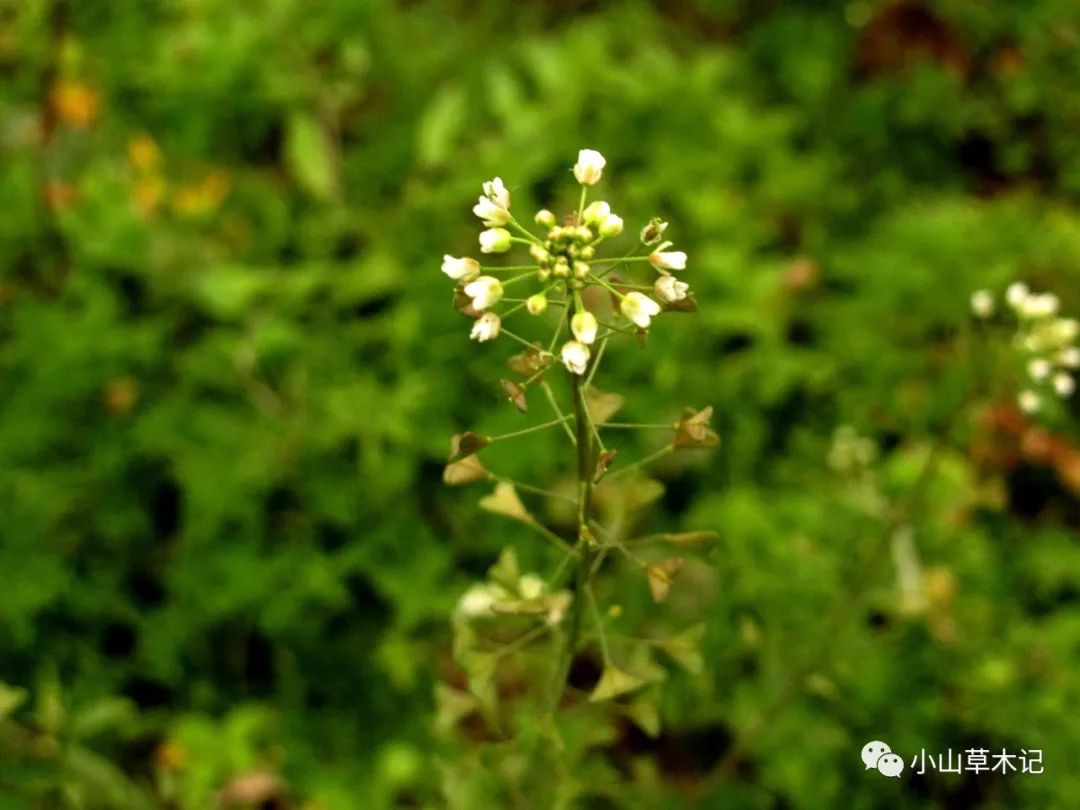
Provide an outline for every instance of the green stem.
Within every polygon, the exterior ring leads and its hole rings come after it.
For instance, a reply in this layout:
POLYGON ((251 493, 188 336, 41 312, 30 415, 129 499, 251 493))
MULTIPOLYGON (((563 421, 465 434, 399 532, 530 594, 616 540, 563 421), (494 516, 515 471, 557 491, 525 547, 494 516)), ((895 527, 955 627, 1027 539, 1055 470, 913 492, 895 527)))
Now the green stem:
POLYGON ((583 185, 580 197, 579 206, 576 217, 576 224, 580 225, 582 221, 587 195, 588 186, 583 185))
MULTIPOLYGON (((590 430, 585 395, 587 382, 582 375, 573 375, 573 398, 578 480, 577 518, 579 539, 589 531, 595 456, 592 431, 590 430)), ((560 655, 551 697, 551 709, 556 708, 564 692, 572 661, 580 641, 584 603, 588 598, 588 584, 592 569, 595 552, 586 544, 580 543, 581 552, 576 564, 572 589, 573 598, 568 619, 564 645, 560 655)), ((574 306, 568 313, 569 318, 579 307, 576 301, 574 306)))
POLYGON ((567 419, 572 417, 564 417, 560 416, 560 418, 536 425, 508 433, 493 437, 489 437, 489 442, 494 442, 517 437, 542 430, 564 423, 567 419))
POLYGON ((612 480, 662 457, 670 453, 674 450, 674 444, 669 444, 627 466, 610 473, 606 477, 608 481, 612 480))

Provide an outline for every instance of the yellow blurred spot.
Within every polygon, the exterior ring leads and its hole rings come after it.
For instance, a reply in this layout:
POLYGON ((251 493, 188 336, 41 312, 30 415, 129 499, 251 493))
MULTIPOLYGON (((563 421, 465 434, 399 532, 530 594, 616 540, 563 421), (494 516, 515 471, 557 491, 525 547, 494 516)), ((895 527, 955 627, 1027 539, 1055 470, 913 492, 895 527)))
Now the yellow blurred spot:
POLYGON ((231 179, 225 170, 215 170, 198 183, 184 185, 178 188, 173 197, 172 202, 173 209, 181 216, 196 217, 210 213, 219 207, 231 189, 231 179))
POLYGON ((185 749, 177 743, 170 741, 164 741, 156 749, 154 755, 154 761, 160 767, 174 771, 182 769, 186 763, 187 759, 187 753, 185 749))
POLYGON ((113 416, 123 416, 129 413, 138 400, 139 391, 137 382, 131 377, 125 376, 108 381, 104 391, 103 400, 106 408, 113 416))
POLYGON ((160 150, 154 139, 147 134, 140 134, 131 139, 127 146, 127 153, 129 161, 134 168, 141 172, 151 172, 159 165, 161 155, 160 150))
POLYGON ((141 178, 136 182, 134 190, 134 199, 135 205, 139 212, 145 216, 152 216, 157 210, 165 193, 165 181, 159 176, 155 174, 141 178))
POLYGON ((61 181, 50 181, 45 185, 44 192, 45 202, 50 209, 54 211, 61 211, 69 207, 74 200, 75 196, 75 192, 74 188, 71 184, 61 181))
POLYGON ((100 95, 95 91, 75 79, 61 79, 54 84, 51 91, 51 104, 59 120, 65 124, 78 128, 87 128, 96 120, 100 111, 100 95))

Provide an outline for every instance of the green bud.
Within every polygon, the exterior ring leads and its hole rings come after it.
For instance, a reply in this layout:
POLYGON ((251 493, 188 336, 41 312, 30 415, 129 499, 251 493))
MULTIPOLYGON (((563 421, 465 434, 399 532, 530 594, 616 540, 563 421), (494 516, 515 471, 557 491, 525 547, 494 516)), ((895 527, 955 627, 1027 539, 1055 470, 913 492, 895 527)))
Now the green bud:
POLYGON ((554 213, 546 209, 541 209, 535 214, 534 221, 539 225, 543 227, 551 228, 555 225, 556 219, 554 213))

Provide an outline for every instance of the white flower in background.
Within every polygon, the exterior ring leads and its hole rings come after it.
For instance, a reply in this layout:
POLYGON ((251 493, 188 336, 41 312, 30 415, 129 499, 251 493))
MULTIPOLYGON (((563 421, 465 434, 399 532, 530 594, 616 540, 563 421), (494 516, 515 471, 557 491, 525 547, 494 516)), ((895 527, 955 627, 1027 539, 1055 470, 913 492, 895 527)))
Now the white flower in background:
POLYGON ((624 226, 623 219, 614 213, 609 213, 598 226, 598 230, 601 235, 605 237, 613 237, 622 233, 624 226))
POLYGON ((1042 318, 1054 315, 1059 311, 1059 299, 1050 292, 1038 295, 1028 295, 1018 308, 1021 315, 1028 318, 1042 318))
POLYGON ((630 292, 621 299, 620 306, 622 314, 642 329, 647 329, 650 323, 651 318, 660 312, 660 306, 650 298, 639 292, 630 292))
POLYGON ((1070 347, 1065 349, 1059 354, 1058 359, 1059 364, 1067 368, 1074 369, 1080 367, 1080 348, 1076 347, 1070 347))
POLYGON ((1006 291, 1006 300, 1009 305, 1014 308, 1019 308, 1026 300, 1030 293, 1028 286, 1022 282, 1015 282, 1010 284, 1006 291))
POLYGON ((545 586, 544 580, 536 574, 532 573, 528 573, 521 576, 518 581, 518 591, 521 597, 527 600, 536 599, 542 596, 545 586))
POLYGON ((1033 414, 1039 411, 1041 406, 1041 400, 1038 394, 1031 390, 1022 390, 1018 396, 1017 402, 1020 408, 1024 413, 1033 414))
POLYGON ((583 218, 585 223, 593 225, 598 225, 604 221, 611 213, 609 203, 602 201, 594 201, 587 206, 583 212, 583 218))
POLYGON ((687 253, 680 251, 665 252, 663 248, 669 246, 671 243, 666 243, 649 256, 650 263, 657 269, 661 271, 678 270, 684 270, 687 262, 687 253))
POLYGON ((586 345, 591 345, 595 340, 598 328, 598 321, 591 312, 583 311, 575 314, 571 319, 571 330, 577 340, 586 345))
POLYGON ((548 301, 544 293, 537 293, 526 299, 526 308, 529 313, 533 315, 540 315, 547 309, 548 301))
POLYGON ((1052 370, 1052 366, 1050 362, 1043 358, 1034 358, 1028 364, 1027 369, 1030 377, 1034 380, 1039 382, 1044 381, 1049 378, 1052 370))
POLYGON ((494 606, 502 596, 500 588, 486 584, 475 584, 468 589, 458 601, 456 609, 459 614, 469 618, 475 618, 492 615, 494 606))
POLYGON ((503 288, 498 279, 490 276, 481 276, 463 287, 464 293, 472 299, 472 307, 477 310, 484 310, 498 302, 503 297, 503 288))
POLYGON ((479 241, 481 252, 486 254, 506 252, 510 248, 511 242, 511 234, 506 230, 502 228, 491 228, 480 233, 479 237, 479 241))
POLYGON ((452 279, 462 282, 468 282, 480 275, 480 265, 476 260, 467 257, 461 258, 456 258, 449 255, 444 255, 441 269, 443 273, 452 279))
POLYGON ((985 318, 989 317, 993 314, 995 307, 993 295, 989 291, 984 289, 976 290, 972 295, 970 303, 972 312, 979 318, 985 318))
POLYGON ((671 303, 683 300, 687 297, 687 293, 689 289, 689 285, 685 282, 679 281, 673 276, 669 275, 663 275, 656 279, 654 287, 655 292, 658 298, 667 303, 671 303))
POLYGON ((503 225, 510 221, 511 217, 509 210, 510 206, 510 195, 500 178, 496 178, 483 184, 483 195, 478 200, 472 211, 489 227, 503 225))
POLYGON ((1055 392, 1059 397, 1064 398, 1070 397, 1075 392, 1075 380, 1071 375, 1065 372, 1060 372, 1053 377, 1053 385, 1055 392))
POLYGON ((590 356, 590 350, 586 345, 577 341, 569 341, 563 345, 561 352, 561 360, 569 371, 574 374, 583 375, 586 370, 590 356))
POLYGON ((501 319, 496 313, 490 312, 485 312, 482 316, 475 321, 470 334, 470 338, 482 343, 497 337, 501 329, 501 319))
POLYGON ((602 154, 594 150, 588 149, 579 150, 578 159, 573 170, 575 176, 579 183, 590 186, 595 184, 600 180, 606 161, 602 154))

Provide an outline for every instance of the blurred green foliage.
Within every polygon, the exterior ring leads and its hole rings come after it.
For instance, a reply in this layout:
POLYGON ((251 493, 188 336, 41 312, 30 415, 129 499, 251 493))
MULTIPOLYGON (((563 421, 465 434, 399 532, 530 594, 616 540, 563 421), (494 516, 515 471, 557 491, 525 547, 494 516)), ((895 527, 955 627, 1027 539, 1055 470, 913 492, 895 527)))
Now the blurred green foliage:
MULTIPOLYGON (((626 417, 652 421, 712 403, 723 445, 715 455, 657 469, 666 489, 649 526, 719 530, 722 540, 659 614, 640 576, 627 570, 618 590, 626 632, 666 633, 705 620, 703 674, 672 673, 662 694, 662 731, 652 739, 628 722, 580 749, 579 807, 1068 807, 1080 793, 1080 741, 1070 709, 1080 702, 1080 565, 1076 421, 1060 411, 1042 431, 1012 413, 1013 379, 980 389, 967 307, 970 291, 1020 278, 1061 295, 1066 313, 1080 310, 1080 9, 1073 0, 793 3, 388 2, 0 0, 0 682, 0 808, 266 807, 539 807, 504 787, 483 750, 459 737, 432 741, 436 681, 454 681, 448 617, 455 600, 508 543, 534 563, 545 554, 531 535, 478 514, 474 498, 439 483, 449 435, 466 427, 495 432, 523 424, 498 391, 505 346, 470 344, 438 270, 441 254, 475 254, 472 204, 482 181, 500 173, 522 207, 572 207, 564 174, 581 146, 607 155, 604 190, 624 211, 670 218, 702 310, 654 328, 648 351, 617 354, 599 385, 629 394, 626 417), (888 520, 826 462, 835 427, 848 422, 880 446, 872 490, 887 503, 902 504, 929 452, 938 460, 912 539, 922 564, 921 604, 905 608, 888 548, 888 520), (1044 749, 1046 774, 881 777, 864 771, 857 752, 871 738, 904 752, 977 746, 1044 749)), ((493 453, 491 465, 538 482, 567 473, 570 462, 554 444, 530 437, 525 452, 493 453)))

